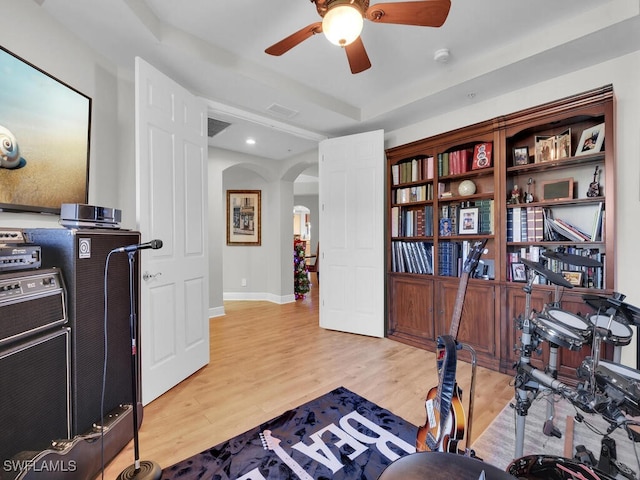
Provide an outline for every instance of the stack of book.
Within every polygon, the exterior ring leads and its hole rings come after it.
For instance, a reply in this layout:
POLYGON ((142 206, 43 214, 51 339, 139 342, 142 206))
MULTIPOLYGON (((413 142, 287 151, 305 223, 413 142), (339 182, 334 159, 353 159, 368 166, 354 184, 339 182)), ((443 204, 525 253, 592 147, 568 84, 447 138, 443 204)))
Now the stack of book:
POLYGON ((427 274, 433 274, 433 244, 429 242, 418 242, 392 241, 392 271, 402 273, 427 274))
POLYGON ((468 172, 471 168, 473 153, 473 149, 463 149, 454 151, 441 153, 437 155, 438 173, 438 177, 461 174, 468 172))
POLYGON ((391 236, 394 238, 400 237, 433 236, 433 205, 427 205, 421 208, 407 209, 402 209, 396 206, 391 208, 391 236))
POLYGON ((400 162, 391 166, 391 176, 393 185, 399 185, 404 183, 408 183, 433 179, 435 164, 434 157, 431 156, 427 157, 418 157, 400 162))
POLYGON ((524 204, 521 206, 515 206, 507 210, 507 242, 539 242, 545 240, 545 228, 544 209, 539 206, 527 206, 524 204))

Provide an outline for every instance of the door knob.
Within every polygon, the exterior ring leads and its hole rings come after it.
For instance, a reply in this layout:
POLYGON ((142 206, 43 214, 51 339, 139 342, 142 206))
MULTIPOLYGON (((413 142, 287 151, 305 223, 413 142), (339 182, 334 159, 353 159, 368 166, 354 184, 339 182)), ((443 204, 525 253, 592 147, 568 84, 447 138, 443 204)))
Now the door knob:
POLYGON ((162 273, 160 272, 153 274, 148 273, 150 272, 145 272, 143 275, 143 280, 148 281, 156 278, 162 275, 162 273))

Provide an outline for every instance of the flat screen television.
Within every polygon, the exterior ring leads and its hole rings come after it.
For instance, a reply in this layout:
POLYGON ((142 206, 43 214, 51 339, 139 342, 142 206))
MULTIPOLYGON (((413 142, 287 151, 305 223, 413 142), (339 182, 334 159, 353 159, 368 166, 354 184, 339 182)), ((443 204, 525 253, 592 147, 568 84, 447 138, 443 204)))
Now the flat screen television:
POLYGON ((6 211, 20 211, 59 214, 62 203, 88 203, 89 155, 92 99, 82 93, 0 46, 0 209, 6 211))

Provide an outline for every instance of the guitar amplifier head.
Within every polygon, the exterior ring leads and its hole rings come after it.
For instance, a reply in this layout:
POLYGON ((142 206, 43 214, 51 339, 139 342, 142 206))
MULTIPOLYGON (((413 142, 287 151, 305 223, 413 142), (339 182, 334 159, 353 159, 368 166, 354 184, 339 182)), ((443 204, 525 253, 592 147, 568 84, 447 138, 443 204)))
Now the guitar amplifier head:
POLYGON ((67 320, 64 284, 60 270, 56 268, 0 274, 0 347, 34 335, 58 325, 64 325, 67 320))

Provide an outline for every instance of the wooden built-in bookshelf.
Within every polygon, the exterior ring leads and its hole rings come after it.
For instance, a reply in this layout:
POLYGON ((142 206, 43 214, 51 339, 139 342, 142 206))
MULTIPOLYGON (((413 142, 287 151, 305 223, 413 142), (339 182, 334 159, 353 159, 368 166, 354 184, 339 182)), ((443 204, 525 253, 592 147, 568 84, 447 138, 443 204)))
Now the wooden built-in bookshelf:
MULTIPOLYGON (((561 310, 586 319, 595 312, 582 298, 586 293, 605 295, 612 293, 614 281, 615 158, 614 99, 613 90, 610 85, 387 150, 387 333, 390 338, 430 350, 435 350, 437 337, 449 331, 465 250, 470 243, 479 239, 487 239, 487 250, 467 288, 458 339, 474 348, 480 365, 509 373, 518 355, 514 348, 518 345, 520 334, 515 319, 524 312, 525 301, 524 284, 512 277, 512 264, 522 261, 542 261, 545 268, 578 282, 573 288, 562 287, 561 310), (564 264, 545 258, 543 253, 557 251, 601 260, 602 267, 584 267, 564 264), (478 163, 478 150, 491 149, 491 155, 478 163), (595 178, 598 188, 586 194, 595 178), (588 141, 598 147, 585 150, 588 141), (512 194, 517 185, 518 202, 512 194)), ((532 288, 531 307, 541 315, 556 299, 558 287, 539 275, 532 288)), ((559 351, 559 376, 575 381, 575 369, 591 350, 586 342, 580 351, 559 351)), ((545 365, 548 347, 543 347, 544 354, 533 362, 545 365)), ((605 347, 605 357, 612 357, 613 344, 605 347)))

